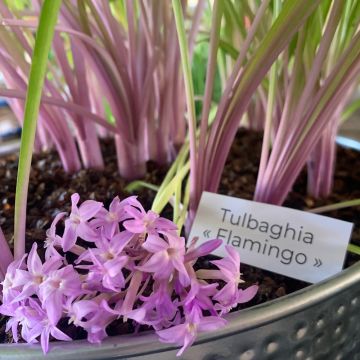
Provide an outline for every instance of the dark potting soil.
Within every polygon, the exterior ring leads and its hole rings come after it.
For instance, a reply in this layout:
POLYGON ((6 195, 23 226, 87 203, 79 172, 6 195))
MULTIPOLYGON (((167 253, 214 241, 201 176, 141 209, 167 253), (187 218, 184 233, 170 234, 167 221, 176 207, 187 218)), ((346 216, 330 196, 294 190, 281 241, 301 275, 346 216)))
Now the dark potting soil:
MULTIPOLYGON (((70 211, 70 195, 78 191, 82 200, 91 199, 102 201, 107 207, 115 196, 122 198, 130 195, 125 191, 126 182, 118 175, 114 144, 111 140, 103 140, 102 149, 106 166, 104 170, 82 170, 75 174, 68 174, 63 171, 60 160, 54 151, 36 155, 33 159, 29 188, 27 220, 27 252, 33 241, 42 242, 45 238, 45 231, 50 225, 55 215, 61 211, 70 211)), ((223 175, 219 190, 220 193, 251 200, 254 193, 261 149, 262 134, 240 129, 233 144, 223 175)), ((333 194, 328 199, 315 199, 306 194, 306 170, 301 174, 283 206, 301 209, 308 209, 351 199, 360 198, 360 152, 338 147, 337 152, 337 161, 333 194)), ((307 286, 307 283, 242 264, 241 268, 245 282, 244 287, 258 282, 259 292, 252 301, 241 306, 242 308, 265 302, 288 294, 307 286)), ((12 244, 13 220, 17 164, 18 159, 16 154, 0 159, 0 225, 8 241, 12 244)), ((325 215, 355 223, 352 239, 353 243, 360 245, 360 206, 325 213, 325 215)), ((150 162, 144 181, 154 184, 160 184, 166 173, 166 168, 157 166, 150 162)), ((131 324, 118 321, 107 327, 109 335, 128 333, 133 331, 131 324)), ((139 189, 137 194, 145 209, 150 209, 155 193, 147 189, 139 189)), ((64 330, 75 339, 87 337, 85 333, 64 323, 64 330)), ((5 318, 0 317, 0 343, 12 341, 10 334, 5 334, 5 318)), ((346 261, 346 267, 359 260, 359 256, 348 254, 346 261)), ((201 266, 211 267, 210 257, 202 260, 201 266)))

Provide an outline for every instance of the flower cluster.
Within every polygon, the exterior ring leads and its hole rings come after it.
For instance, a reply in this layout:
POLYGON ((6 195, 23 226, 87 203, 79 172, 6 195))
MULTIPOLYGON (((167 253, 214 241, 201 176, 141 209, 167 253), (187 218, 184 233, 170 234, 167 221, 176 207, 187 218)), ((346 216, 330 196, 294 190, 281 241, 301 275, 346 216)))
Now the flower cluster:
POLYGON ((221 328, 226 322, 221 316, 240 303, 249 301, 257 291, 256 285, 240 290, 239 254, 233 249, 227 246, 228 257, 214 261, 214 269, 202 269, 195 271, 194 266, 198 258, 209 254, 221 244, 221 240, 211 240, 197 247, 193 244, 186 250, 184 237, 178 236, 176 224, 151 211, 146 212, 134 196, 121 201, 116 196, 107 211, 101 202, 85 201, 78 207, 79 195, 73 193, 71 214, 67 219, 65 213, 58 214, 47 232, 44 260, 40 258, 36 242, 32 247, 30 253, 10 264, 3 284, 3 299, 0 312, 10 317, 7 323, 7 331, 11 330, 15 341, 19 339, 18 329, 21 329, 21 336, 28 344, 40 341, 44 352, 48 352, 50 335, 57 340, 71 341, 70 337, 58 328, 59 321, 63 318, 86 331, 88 342, 98 343, 107 336, 106 327, 115 320, 131 321, 136 325, 146 325, 154 328, 161 341, 182 346, 179 355, 193 343, 198 333, 221 328), (56 227, 60 220, 64 220, 65 228, 62 236, 57 234, 56 227))

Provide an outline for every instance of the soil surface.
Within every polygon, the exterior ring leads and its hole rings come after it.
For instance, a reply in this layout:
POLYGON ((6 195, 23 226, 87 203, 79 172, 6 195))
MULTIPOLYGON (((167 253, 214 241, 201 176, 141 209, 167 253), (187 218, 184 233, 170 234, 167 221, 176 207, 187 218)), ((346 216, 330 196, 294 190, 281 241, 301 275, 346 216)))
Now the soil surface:
MULTIPOLYGON (((45 238, 45 231, 50 225, 55 215, 61 211, 70 211, 70 195, 78 191, 82 200, 91 199, 102 201, 107 206, 116 195, 123 198, 129 195, 125 190, 126 182, 118 175, 114 144, 111 140, 104 140, 102 146, 106 168, 102 170, 82 170, 75 174, 68 174, 63 171, 60 160, 55 152, 48 152, 34 156, 30 178, 27 221, 27 252, 33 241, 42 242, 45 238)), ((240 129, 233 144, 222 178, 219 193, 249 199, 253 196, 260 158, 262 134, 240 129)), ((360 198, 360 152, 338 147, 337 152, 337 161, 333 194, 328 199, 314 199, 306 194, 306 170, 301 174, 283 206, 301 209, 307 209, 352 199, 360 198)), ((246 285, 259 283, 259 292, 253 300, 241 307, 247 307, 280 297, 308 286, 306 283, 243 264, 241 268, 246 285)), ((12 243, 13 222, 17 161, 16 154, 0 159, 0 225, 8 241, 12 243)), ((353 243, 360 245, 360 206, 326 213, 325 215, 355 223, 352 239, 353 243)), ((159 167, 152 163, 148 163, 148 172, 144 181, 155 184, 160 184, 166 172, 166 167, 159 167)), ((149 209, 155 194, 152 190, 142 189, 137 194, 145 209, 149 209)), ((132 331, 128 324, 115 324, 109 326, 108 333, 112 335, 132 331)), ((5 321, 0 317, 0 342, 8 342, 12 339, 4 333, 5 321)), ((346 261, 346 267, 359 260, 359 256, 348 254, 346 261)), ((73 329, 67 329, 73 338, 82 338, 85 334, 78 333, 73 329)), ((201 260, 210 267, 209 259, 201 260)))

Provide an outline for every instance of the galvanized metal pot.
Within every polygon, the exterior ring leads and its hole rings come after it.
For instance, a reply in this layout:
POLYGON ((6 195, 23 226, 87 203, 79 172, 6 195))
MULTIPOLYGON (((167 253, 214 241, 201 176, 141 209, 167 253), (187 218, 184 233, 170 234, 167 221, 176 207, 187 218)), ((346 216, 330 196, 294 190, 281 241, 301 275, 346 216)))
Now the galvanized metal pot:
MULTIPOLYGON (((198 340, 181 358, 191 360, 354 360, 360 360, 360 262, 330 279, 279 299, 245 310, 229 314, 227 327, 218 331, 200 336, 198 340)), ((84 341, 75 341, 71 343, 52 343, 51 351, 44 357, 38 345, 17 344, 0 345, 0 360, 24 359, 29 360, 90 360, 131 359, 166 360, 175 359, 177 351, 174 347, 159 343, 155 334, 145 333, 137 336, 121 336, 109 338, 100 345, 91 345, 84 341)))
MULTIPOLYGON (((224 329, 200 336, 197 342, 179 359, 194 360, 335 360, 360 360, 360 262, 359 262, 336 276, 317 284, 279 299, 243 311, 231 313, 227 316, 228 324, 224 329)), ((173 347, 159 342, 154 333, 145 333, 135 336, 119 336, 106 339, 101 345, 92 345, 84 341, 76 341, 69 343, 58 342, 52 343, 50 352, 44 357, 39 345, 17 344, 8 344, 0 345, 0 360, 115 360, 120 359, 149 360, 168 360, 175 359, 177 350, 173 347)), ((354 146, 341 138, 339 142, 343 145, 359 149, 358 143, 354 146)))

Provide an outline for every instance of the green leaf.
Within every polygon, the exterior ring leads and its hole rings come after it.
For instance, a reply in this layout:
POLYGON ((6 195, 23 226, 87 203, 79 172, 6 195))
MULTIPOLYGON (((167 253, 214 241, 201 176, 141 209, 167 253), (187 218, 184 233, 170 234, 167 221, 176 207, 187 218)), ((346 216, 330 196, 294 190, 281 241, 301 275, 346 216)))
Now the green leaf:
POLYGON ((341 118, 341 122, 343 123, 347 120, 359 109, 360 109, 360 99, 356 99, 358 100, 355 100, 345 108, 342 114, 341 118))
POLYGON ((191 175, 190 182, 190 190, 192 194, 194 194, 197 180, 197 172, 196 155, 197 151, 196 138, 196 118, 195 111, 194 92, 190 61, 187 41, 187 37, 185 29, 185 23, 180 0, 172 0, 173 11, 174 15, 179 44, 181 61, 184 80, 185 88, 186 102, 188 114, 188 129, 190 148, 191 175))
POLYGON ((25 239, 26 211, 29 179, 36 129, 38 115, 44 80, 47 67, 48 56, 53 36, 59 9, 61 4, 61 0, 45 0, 42 7, 37 32, 28 85, 25 107, 23 127, 20 150, 16 189, 14 225, 14 255, 16 259, 22 256, 25 252, 25 239))
POLYGON ((125 187, 125 191, 132 193, 142 188, 147 188, 156 192, 159 190, 159 187, 150 183, 144 182, 146 181, 137 180, 130 183, 125 187))
POLYGON ((347 249, 348 251, 357 255, 360 255, 360 247, 353 244, 349 244, 347 249))
POLYGON ((161 213, 170 199, 174 194, 177 188, 178 185, 182 183, 183 179, 188 175, 190 168, 190 164, 188 161, 182 168, 181 170, 177 172, 176 176, 172 178, 172 179, 159 195, 160 196, 156 197, 154 201, 152 206, 152 210, 158 213, 161 213))
POLYGON ((337 210, 350 207, 360 206, 360 199, 353 199, 355 200, 351 200, 338 203, 324 206, 308 210, 309 212, 314 213, 322 213, 337 210))

